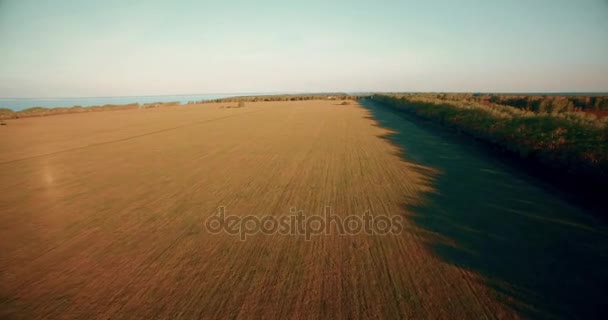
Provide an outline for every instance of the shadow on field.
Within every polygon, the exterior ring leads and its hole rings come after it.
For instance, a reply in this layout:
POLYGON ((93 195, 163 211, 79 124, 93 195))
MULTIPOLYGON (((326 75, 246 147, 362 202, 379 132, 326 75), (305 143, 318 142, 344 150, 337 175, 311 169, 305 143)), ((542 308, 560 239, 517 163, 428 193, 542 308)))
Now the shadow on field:
POLYGON ((604 318, 606 311, 604 300, 608 293, 608 229, 603 222, 579 207, 565 201, 559 193, 500 159, 474 140, 420 120, 369 100, 360 100, 361 105, 369 110, 379 125, 394 132, 384 138, 403 148, 403 159, 437 169, 440 173, 432 178, 435 192, 427 195, 420 206, 407 207, 417 225, 431 234, 427 240, 428 248, 443 260, 481 275, 486 285, 493 289, 501 301, 524 316, 535 318, 574 318, 581 319, 604 318))

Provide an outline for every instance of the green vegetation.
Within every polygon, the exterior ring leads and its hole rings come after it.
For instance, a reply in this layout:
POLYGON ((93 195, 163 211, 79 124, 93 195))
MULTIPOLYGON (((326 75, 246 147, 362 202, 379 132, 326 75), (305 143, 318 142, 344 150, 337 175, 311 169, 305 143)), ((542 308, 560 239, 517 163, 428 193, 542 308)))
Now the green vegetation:
MULTIPOLYGON (((172 107, 181 106, 181 103, 176 101, 172 102, 162 102, 146 103, 140 106, 139 107, 143 109, 156 108, 168 107, 172 107)), ((105 107, 109 105, 104 106, 105 107)))
POLYGON ((364 96, 359 96, 342 93, 325 93, 323 94, 307 94, 273 95, 247 96, 243 96, 224 98, 214 100, 192 101, 188 103, 192 104, 197 103, 232 102, 259 102, 282 101, 295 101, 318 100, 358 100, 364 96))
POLYGON ((3 119, 12 118, 14 114, 14 111, 10 109, 6 108, 0 108, 0 119, 3 119))
MULTIPOLYGON (((108 104, 101 106, 81 107, 83 106, 63 107, 50 108, 40 107, 33 107, 18 111, 14 111, 4 108, 0 108, 0 119, 7 119, 31 117, 48 116, 54 115, 75 113, 92 112, 104 111, 121 110, 136 109, 140 107, 136 102, 131 104, 119 105, 114 105, 108 104)), ((175 104, 179 105, 179 103, 165 103, 161 105, 171 105, 175 104)))
POLYGON ((498 104, 485 105, 474 100, 454 99, 455 96, 430 94, 409 94, 407 95, 377 95, 372 98, 391 107, 456 129, 479 139, 493 144, 527 159, 539 162, 555 169, 564 170, 572 174, 580 175, 606 185, 608 173, 608 117, 600 118, 593 114, 582 112, 554 111, 550 112, 534 111, 498 104))
POLYGON ((526 95, 504 94, 482 94, 460 93, 444 93, 434 95, 439 99, 443 100, 475 102, 485 105, 501 105, 510 106, 522 110, 538 112, 546 112, 553 113, 579 111, 604 115, 608 114, 608 96, 584 95, 526 95))

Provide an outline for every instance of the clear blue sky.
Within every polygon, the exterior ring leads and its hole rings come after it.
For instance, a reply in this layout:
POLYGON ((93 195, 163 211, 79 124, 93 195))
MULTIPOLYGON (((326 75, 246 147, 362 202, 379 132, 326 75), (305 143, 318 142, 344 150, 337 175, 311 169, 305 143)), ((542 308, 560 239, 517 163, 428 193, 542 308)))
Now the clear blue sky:
POLYGON ((0 0, 0 97, 55 97, 244 92, 313 91, 608 91, 608 0, 527 0, 325 1, 258 0, 252 1, 58 1, 0 0))

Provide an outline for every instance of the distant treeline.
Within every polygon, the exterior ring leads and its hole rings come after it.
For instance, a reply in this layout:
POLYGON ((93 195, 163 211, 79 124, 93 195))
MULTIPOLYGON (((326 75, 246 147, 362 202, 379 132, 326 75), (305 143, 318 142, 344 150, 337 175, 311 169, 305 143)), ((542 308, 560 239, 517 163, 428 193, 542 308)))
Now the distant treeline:
POLYGON ((212 100, 207 100, 191 102, 189 103, 203 103, 226 102, 238 102, 242 101, 247 102, 259 102, 282 101, 293 101, 316 100, 357 100, 363 97, 363 96, 345 94, 343 93, 338 93, 334 94, 309 94, 301 95, 303 94, 283 95, 271 95, 249 96, 230 97, 212 100))
POLYGON ((13 119, 31 117, 36 117, 76 113, 96 112, 105 111, 124 110, 144 108, 155 108, 162 107, 179 106, 180 102, 161 102, 157 103, 148 103, 141 105, 137 103, 118 105, 108 104, 101 106, 81 107, 83 106, 63 107, 50 108, 40 107, 34 107, 18 111, 14 111, 6 108, 0 108, 0 119, 13 119))
MULTIPOLYGON (((528 110, 522 108, 499 104, 485 105, 474 99, 465 99, 457 100, 455 95, 416 94, 407 95, 376 95, 371 98, 397 110, 399 110, 451 127, 499 147, 502 149, 556 170, 569 173, 608 186, 608 133, 608 118, 599 118, 595 115, 582 112, 544 112, 528 110)), ((516 98, 500 97, 496 101, 515 101, 516 98)))
POLYGON ((608 114, 608 96, 592 95, 526 95, 504 94, 457 93, 439 93, 434 94, 438 99, 452 101, 462 101, 477 102, 486 105, 498 104, 509 106, 523 110, 539 112, 546 112, 550 113, 563 112, 582 111, 601 114, 605 112, 608 114))

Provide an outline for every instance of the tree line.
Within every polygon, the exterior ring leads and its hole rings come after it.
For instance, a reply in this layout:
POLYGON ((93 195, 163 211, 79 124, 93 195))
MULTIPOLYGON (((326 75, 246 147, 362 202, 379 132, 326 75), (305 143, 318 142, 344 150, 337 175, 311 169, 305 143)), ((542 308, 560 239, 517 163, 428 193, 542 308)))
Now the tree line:
POLYGON ((572 174, 608 187, 608 118, 601 118, 582 112, 569 112, 551 113, 528 110, 501 104, 485 105, 474 100, 457 99, 436 96, 431 94, 412 94, 408 95, 376 95, 371 98, 393 108, 451 127, 525 159, 533 161, 561 172, 572 174))

